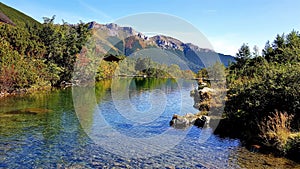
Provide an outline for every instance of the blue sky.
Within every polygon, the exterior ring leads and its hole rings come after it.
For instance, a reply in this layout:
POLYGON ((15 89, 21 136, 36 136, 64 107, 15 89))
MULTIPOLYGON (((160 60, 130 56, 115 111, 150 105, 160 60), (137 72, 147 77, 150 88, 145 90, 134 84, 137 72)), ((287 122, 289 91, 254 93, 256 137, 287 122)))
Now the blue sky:
MULTIPOLYGON (((149 1, 143 0, 55 0, 2 0, 2 2, 19 10, 31 16, 41 22, 43 16, 49 16, 56 15, 56 21, 60 23, 62 19, 70 23, 76 23, 80 20, 85 22, 92 21, 96 21, 100 23, 108 23, 113 22, 118 19, 129 15, 147 12, 152 12, 168 14, 179 17, 184 20, 190 23, 205 35, 211 43, 216 51, 222 53, 235 55, 239 47, 244 43, 248 43, 251 48, 255 45, 262 49, 267 40, 273 41, 276 34, 289 33, 292 29, 300 30, 300 0, 294 0, 230 0, 153 0, 149 1)), ((190 39, 184 39, 186 43, 190 39)))

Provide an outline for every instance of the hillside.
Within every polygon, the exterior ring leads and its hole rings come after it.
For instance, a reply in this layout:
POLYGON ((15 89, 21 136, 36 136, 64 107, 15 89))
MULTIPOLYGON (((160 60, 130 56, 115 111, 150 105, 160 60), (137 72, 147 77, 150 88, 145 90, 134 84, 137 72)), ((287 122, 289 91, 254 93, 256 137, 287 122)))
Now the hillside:
POLYGON ((190 43, 185 43, 175 38, 162 35, 157 35, 152 37, 148 37, 130 27, 122 27, 112 23, 110 24, 100 24, 93 22, 90 25, 90 29, 95 30, 98 41, 98 44, 102 47, 104 51, 109 51, 110 54, 118 55, 135 56, 148 56, 155 61, 159 62, 163 61, 163 63, 169 64, 174 63, 178 64, 182 69, 190 69, 196 72, 202 68, 207 66, 207 64, 213 64, 217 61, 221 62, 227 67, 231 62, 235 62, 235 58, 233 56, 221 54, 209 49, 205 49, 197 46, 190 43))
POLYGON ((72 78, 73 66, 78 54, 90 35, 90 31, 85 23, 81 23, 72 25, 64 25, 54 24, 52 22, 41 24, 30 17, 12 8, 0 3, 0 17, 1 21, 0 28, 0 91, 0 97, 23 91, 40 89, 46 87, 57 86, 64 81, 68 81, 72 78))
POLYGON ((12 21, 4 14, 0 11, 0 23, 4 23, 9 24, 15 26, 15 23, 12 21))
MULTIPOLYGON (((192 74, 191 70, 195 72, 206 66, 204 63, 221 61, 226 65, 233 57, 229 56, 226 58, 211 50, 207 49, 203 49, 192 44, 186 44, 174 38, 161 35, 152 37, 148 37, 130 27, 121 27, 115 24, 98 24, 94 22, 87 24, 83 23, 68 25, 53 24, 53 18, 43 24, 40 23, 28 16, 12 8, 0 3, 0 12, 4 23, 11 23, 9 24, 0 24, 0 60, 1 64, 0 71, 0 93, 12 93, 22 89, 39 88, 47 86, 58 86, 64 82, 71 82, 76 59, 82 55, 81 62, 83 66, 90 55, 84 56, 88 51, 85 46, 90 38, 92 32, 97 32, 97 51, 107 54, 131 56, 134 58, 121 65, 129 72, 119 72, 122 74, 130 73, 134 75, 138 74, 142 75, 146 74, 153 77, 187 77, 192 74), (168 75, 164 72, 173 72, 174 74, 168 75), (80 50, 85 47, 83 51, 80 50)), ((107 63, 107 65, 98 65, 98 78, 112 77, 116 67, 115 63, 107 63)), ((93 61, 98 59, 92 57, 93 61)))
POLYGON ((39 25, 40 23, 29 16, 19 11, 4 4, 0 2, 0 14, 1 12, 5 15, 14 23, 18 25, 25 25, 26 23, 31 24, 37 24, 39 25))

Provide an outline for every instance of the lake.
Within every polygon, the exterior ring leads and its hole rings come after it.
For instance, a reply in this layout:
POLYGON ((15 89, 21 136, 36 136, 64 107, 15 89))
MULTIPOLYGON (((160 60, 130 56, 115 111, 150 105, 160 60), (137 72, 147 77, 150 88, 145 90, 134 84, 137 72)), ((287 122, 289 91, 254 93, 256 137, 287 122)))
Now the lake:
POLYGON ((287 159, 275 157, 271 155, 250 152, 242 147, 238 139, 221 138, 213 134, 211 128, 200 129, 194 126, 184 130, 174 129, 168 125, 174 113, 181 115, 198 112, 193 106, 193 100, 190 96, 190 91, 197 85, 195 81, 167 79, 126 79, 104 80, 96 83, 94 87, 78 87, 39 92, 22 96, 3 98, 0 103, 0 168, 275 168, 292 168, 299 167, 299 165, 287 159))

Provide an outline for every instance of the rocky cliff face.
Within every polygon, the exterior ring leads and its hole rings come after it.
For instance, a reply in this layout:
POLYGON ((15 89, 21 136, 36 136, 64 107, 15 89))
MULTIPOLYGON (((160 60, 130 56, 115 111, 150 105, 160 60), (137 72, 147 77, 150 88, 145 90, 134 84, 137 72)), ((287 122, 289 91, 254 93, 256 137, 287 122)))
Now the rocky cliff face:
MULTIPOLYGON (((90 28, 95 30, 101 40, 102 45, 108 49, 110 54, 119 55, 124 55, 129 56, 137 52, 148 49, 154 49, 161 50, 166 53, 169 53, 167 57, 171 57, 171 55, 176 56, 189 67, 192 71, 196 72, 205 66, 204 62, 210 59, 216 59, 216 58, 226 66, 231 62, 235 61, 234 57, 217 53, 212 50, 199 47, 193 44, 189 43, 184 43, 177 39, 170 37, 162 35, 157 35, 152 37, 148 37, 140 32, 137 31, 130 27, 122 27, 118 25, 113 23, 107 24, 99 24, 95 22, 91 22, 90 28)), ((158 53, 146 53, 148 57, 155 57, 151 55, 158 55, 158 53)))
POLYGON ((159 47, 163 49, 183 50, 184 43, 178 40, 171 37, 170 37, 159 35, 156 36, 150 38, 150 40, 153 40, 156 44, 159 47))

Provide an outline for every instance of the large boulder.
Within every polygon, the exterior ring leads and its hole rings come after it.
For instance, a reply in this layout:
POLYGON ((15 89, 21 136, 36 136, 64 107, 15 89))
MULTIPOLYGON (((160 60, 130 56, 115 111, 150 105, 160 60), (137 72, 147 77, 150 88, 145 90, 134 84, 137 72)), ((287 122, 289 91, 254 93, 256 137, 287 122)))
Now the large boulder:
POLYGON ((210 119, 208 116, 202 116, 200 117, 199 117, 195 120, 194 125, 200 128, 204 127, 205 125, 206 124, 208 128, 210 119))
POLYGON ((174 128, 179 129, 185 129, 193 125, 198 126, 196 127, 201 127, 201 128, 205 126, 205 124, 209 124, 209 119, 211 119, 207 116, 194 114, 189 113, 187 114, 182 116, 175 114, 173 115, 172 119, 169 124, 174 128))
POLYGON ((205 87, 199 90, 195 89, 193 91, 192 90, 190 95, 194 98, 194 107, 200 110, 201 111, 208 111, 210 109, 211 105, 212 98, 216 91, 213 89, 206 87, 205 87))

